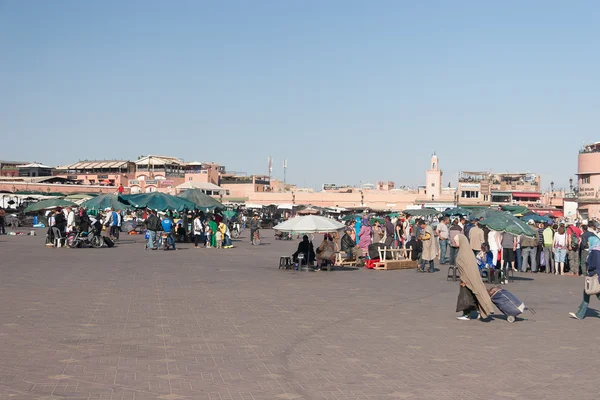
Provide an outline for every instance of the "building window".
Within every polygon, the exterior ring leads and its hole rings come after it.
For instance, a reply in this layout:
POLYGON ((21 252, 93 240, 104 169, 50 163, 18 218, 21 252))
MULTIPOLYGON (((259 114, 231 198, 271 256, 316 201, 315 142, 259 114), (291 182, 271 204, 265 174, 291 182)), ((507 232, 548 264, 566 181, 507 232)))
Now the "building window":
POLYGON ((431 183, 431 187, 435 187, 435 183, 431 183))
POLYGON ((484 195, 484 200, 486 203, 489 199, 488 195, 484 195))
POLYGON ((590 182, 590 175, 581 175, 581 184, 589 184, 590 182))
POLYGON ((464 198, 479 198, 479 191, 462 191, 461 193, 461 197, 464 198))

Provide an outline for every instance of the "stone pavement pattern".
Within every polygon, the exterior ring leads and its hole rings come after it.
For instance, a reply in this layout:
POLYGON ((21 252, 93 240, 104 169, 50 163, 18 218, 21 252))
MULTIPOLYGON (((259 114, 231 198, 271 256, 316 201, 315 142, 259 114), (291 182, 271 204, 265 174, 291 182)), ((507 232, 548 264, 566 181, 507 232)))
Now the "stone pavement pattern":
POLYGON ((594 313, 584 321, 570 320, 566 314, 580 303, 582 282, 577 278, 531 275, 508 287, 538 312, 524 315, 527 320, 509 324, 500 317, 490 322, 455 320, 458 285, 445 280, 445 267, 436 274, 417 274, 413 270, 395 271, 352 270, 309 273, 277 270, 278 257, 292 252, 298 242, 274 241, 254 248, 242 240, 234 250, 196 249, 187 244, 178 252, 144 251, 142 243, 125 243, 113 249, 44 249, 41 237, 2 237, 0 246, 0 399, 174 400, 179 399, 222 400, 301 399, 332 400, 419 399, 594 399, 598 398, 596 345, 600 338, 600 321, 594 313))

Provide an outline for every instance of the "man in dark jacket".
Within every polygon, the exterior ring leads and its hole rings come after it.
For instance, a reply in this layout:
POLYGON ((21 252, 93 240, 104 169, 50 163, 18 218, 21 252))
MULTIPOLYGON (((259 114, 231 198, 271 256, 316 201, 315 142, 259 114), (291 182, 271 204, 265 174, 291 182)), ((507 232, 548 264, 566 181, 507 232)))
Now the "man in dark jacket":
POLYGON ((155 251, 158 247, 158 236, 157 232, 162 231, 162 226, 160 218, 157 216, 155 211, 149 209, 149 215, 145 222, 149 235, 147 247, 155 251))
POLYGON ((358 260, 362 255, 362 251, 356 244, 355 240, 353 240, 350 234, 353 230, 349 226, 345 231, 345 233, 341 240, 341 250, 346 254, 347 258, 352 259, 358 260))

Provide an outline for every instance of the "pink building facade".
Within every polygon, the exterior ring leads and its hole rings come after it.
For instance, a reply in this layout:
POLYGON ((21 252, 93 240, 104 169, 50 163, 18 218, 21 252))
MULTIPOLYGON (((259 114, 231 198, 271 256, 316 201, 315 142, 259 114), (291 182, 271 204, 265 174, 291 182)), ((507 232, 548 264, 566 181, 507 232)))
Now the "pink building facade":
POLYGON ((583 219, 591 219, 593 218, 600 219, 600 142, 585 146, 578 156, 578 211, 583 219))

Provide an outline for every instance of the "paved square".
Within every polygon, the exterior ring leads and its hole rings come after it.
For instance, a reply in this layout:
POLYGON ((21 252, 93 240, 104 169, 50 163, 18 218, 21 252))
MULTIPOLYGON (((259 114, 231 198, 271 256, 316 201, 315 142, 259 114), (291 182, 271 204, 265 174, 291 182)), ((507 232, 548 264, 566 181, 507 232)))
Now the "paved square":
POLYGON ((353 270, 309 273, 277 270, 279 256, 292 253, 298 243, 274 241, 254 248, 244 240, 231 250, 195 249, 189 243, 176 252, 144 251, 142 243, 124 243, 112 249, 44 249, 42 237, 1 236, 0 247, 0 399, 77 399, 100 400, 184 399, 213 400, 306 399, 329 400, 424 399, 595 399, 599 396, 597 346, 600 341, 600 320, 593 314, 583 321, 569 320, 568 311, 575 311, 581 299, 582 281, 578 278, 522 274, 523 279, 508 287, 538 313, 524 315, 526 320, 511 324, 500 318, 488 323, 454 319, 458 285, 445 280, 445 268, 434 274, 417 274, 412 270, 390 271, 353 270))

